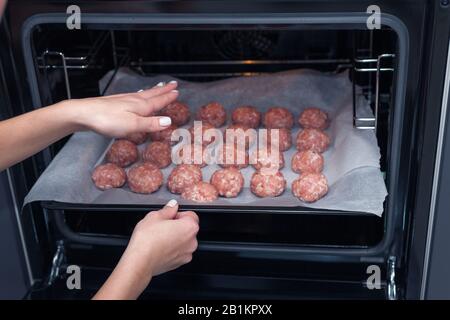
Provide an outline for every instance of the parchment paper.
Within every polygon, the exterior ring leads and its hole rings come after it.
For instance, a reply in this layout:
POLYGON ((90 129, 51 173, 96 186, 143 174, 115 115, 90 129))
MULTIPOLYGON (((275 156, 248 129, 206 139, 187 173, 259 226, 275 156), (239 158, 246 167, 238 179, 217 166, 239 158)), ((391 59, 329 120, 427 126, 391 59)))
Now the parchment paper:
MULTIPOLYGON (((325 197, 312 204, 303 203, 292 195, 290 188, 292 181, 299 176, 290 169, 290 161, 296 150, 294 146, 284 154, 286 164, 282 172, 287 181, 287 189, 281 196, 274 198, 258 198, 249 191, 250 178, 254 170, 251 166, 242 170, 245 180, 245 188, 238 198, 230 199, 221 198, 207 205, 230 205, 306 207, 372 213, 381 216, 383 209, 383 203, 387 193, 382 174, 379 168, 380 153, 374 132, 370 130, 357 130, 352 127, 352 88, 347 72, 339 74, 326 74, 310 70, 294 70, 263 76, 235 78, 205 83, 196 83, 179 80, 180 100, 186 102, 194 114, 198 107, 212 101, 219 101, 230 111, 237 106, 247 104, 257 106, 261 111, 265 111, 271 106, 284 106, 293 112, 296 120, 304 108, 312 106, 320 107, 328 112, 331 122, 328 132, 332 140, 330 148, 324 153, 325 163, 324 173, 329 183, 329 192, 325 197)), ((96 189, 91 180, 90 175, 95 165, 103 161, 104 154, 111 142, 110 139, 91 132, 75 133, 38 180, 26 198, 25 203, 44 200, 51 200, 71 203, 96 204, 164 204, 170 199, 175 198, 182 204, 194 204, 172 194, 164 186, 158 191, 149 195, 141 195, 130 192, 128 187, 103 191, 96 189)), ((133 92, 156 85, 160 81, 169 81, 175 79, 168 76, 142 77, 127 69, 120 69, 105 94, 133 92)), ((219 168, 216 164, 202 168, 204 180, 208 182, 213 172, 219 168)), ((372 114, 367 102, 361 97, 359 114, 368 115, 372 114)), ((102 91, 112 71, 99 82, 102 91)), ((172 165, 162 170, 166 179, 173 167, 172 165)), ((297 122, 292 134, 294 142, 299 128, 297 122)))

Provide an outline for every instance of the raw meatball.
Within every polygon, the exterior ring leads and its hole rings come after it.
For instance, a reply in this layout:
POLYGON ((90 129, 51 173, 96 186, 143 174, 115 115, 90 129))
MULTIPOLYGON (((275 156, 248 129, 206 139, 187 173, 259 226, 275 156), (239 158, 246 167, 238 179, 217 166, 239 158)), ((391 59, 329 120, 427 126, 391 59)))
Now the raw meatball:
POLYGON ((291 129, 281 128, 279 129, 267 129, 267 139, 269 146, 272 142, 271 135, 272 134, 272 130, 278 130, 278 142, 279 150, 283 152, 289 149, 292 145, 292 140, 291 129))
POLYGON ((242 147, 238 148, 236 145, 230 144, 223 144, 222 148, 217 150, 217 160, 220 160, 218 164, 224 168, 228 168, 232 167, 237 169, 241 169, 247 167, 249 163, 249 156, 247 151, 242 147))
POLYGON ((155 141, 148 144, 146 148, 143 153, 143 161, 150 162, 154 164, 159 168, 164 168, 170 165, 172 161, 171 156, 171 149, 170 145, 166 142, 155 141))
POLYGON ((227 143, 233 143, 238 144, 242 138, 240 137, 244 135, 245 147, 247 149, 254 143, 257 138, 257 133, 255 133, 255 135, 251 133, 252 130, 248 131, 246 130, 253 129, 243 124, 232 124, 225 129, 223 134, 224 136, 224 142, 227 143), (230 136, 230 141, 227 140, 227 134, 231 135, 230 136), (231 136, 234 134, 234 137, 231 136))
POLYGON ((167 116, 171 118, 173 124, 177 126, 181 126, 185 124, 189 121, 190 117, 190 111, 187 105, 178 101, 176 101, 172 103, 163 108, 160 112, 161 117, 162 116, 167 116))
POLYGON ((243 187, 244 183, 244 177, 240 171, 234 168, 227 168, 225 169, 220 169, 214 172, 212 176, 210 181, 212 185, 216 188, 220 196, 228 198, 232 198, 236 197, 241 191, 243 187))
POLYGON ((137 145, 139 145, 145 142, 146 141, 148 137, 148 133, 144 132, 134 132, 136 133, 132 133, 126 136, 125 139, 130 141, 136 144, 137 145))
POLYGON ((92 179, 97 188, 102 189, 100 190, 105 190, 113 188, 118 188, 124 185, 126 181, 126 174, 124 169, 112 163, 105 163, 107 164, 100 165, 96 167, 92 174, 92 179))
POLYGON ((127 140, 119 139, 114 142, 111 146, 106 155, 106 160, 117 165, 121 167, 125 167, 137 161, 138 159, 138 150, 135 144, 127 140))
POLYGON ((128 170, 127 174, 128 178, 128 184, 131 190, 136 193, 148 194, 156 191, 160 188, 163 183, 163 175, 161 171, 157 166, 152 163, 145 162, 135 166, 128 170))
POLYGON ((328 186, 326 177, 322 174, 318 173, 306 173, 301 175, 298 179, 294 180, 292 184, 292 190, 293 194, 301 200, 305 202, 314 202, 318 200, 324 196, 328 191, 328 186))
POLYGON ((261 118, 261 114, 260 113, 255 107, 251 106, 240 106, 242 107, 237 107, 232 113, 232 120, 233 124, 238 124, 246 126, 252 128, 256 128, 259 126, 261 118))
POLYGON ((255 150, 252 155, 252 165, 256 170, 260 170, 263 168, 272 170, 276 171, 281 170, 284 166, 284 162, 285 164, 283 153, 277 150, 275 153, 272 153, 270 148, 266 149, 267 150, 261 149, 255 150))
POLYGON ((318 173, 322 172, 324 164, 324 160, 321 154, 311 150, 302 151, 296 152, 292 158, 291 163, 292 170, 297 173, 303 174, 304 173, 318 173))
POLYGON ((179 154, 181 159, 181 163, 186 164, 193 164, 198 166, 201 168, 206 166, 205 158, 203 154, 204 150, 201 146, 197 146, 197 148, 195 148, 195 144, 191 144, 190 149, 191 147, 191 155, 185 158, 184 157, 183 149, 180 150, 179 154), (202 161, 199 162, 201 163, 194 163, 197 159, 202 161), (196 152, 197 153, 199 154, 197 156, 196 152))
POLYGON ((173 131, 177 129, 177 125, 172 124, 168 127, 160 131, 152 132, 150 134, 150 139, 153 141, 157 141, 166 142, 173 146, 175 144, 179 141, 172 141, 171 138, 173 131))
POLYGON ((168 178, 167 185, 168 189, 173 193, 182 193, 184 189, 188 186, 193 185, 193 184, 202 180, 202 173, 199 167, 195 165, 189 164, 181 164, 176 167, 173 170, 170 174, 168 178))
POLYGON ((324 132, 320 130, 316 129, 304 129, 298 133, 296 141, 296 146, 298 151, 311 150, 319 153, 323 153, 328 148, 330 143, 330 139, 328 135, 324 132))
POLYGON ((197 120, 200 120, 204 122, 207 122, 213 126, 218 128, 222 126, 226 121, 226 112, 224 108, 220 103, 216 102, 212 102, 202 107, 201 106, 197 114, 197 120))
POLYGON ((266 128, 285 128, 289 129, 293 127, 294 123, 294 118, 291 112, 285 108, 281 107, 272 107, 264 114, 263 123, 266 128))
POLYGON ((286 181, 282 173, 278 171, 274 174, 268 174, 258 171, 252 175, 250 186, 253 193, 259 197, 276 197, 280 195, 284 192, 286 185, 286 181))
POLYGON ((323 130, 327 128, 329 124, 328 117, 327 113, 326 113, 318 108, 306 108, 301 114, 298 120, 299 124, 304 128, 313 128, 321 130, 323 130))
POLYGON ((207 182, 200 181, 194 184, 191 184, 185 188, 181 195, 184 199, 193 201, 198 202, 211 202, 217 199, 218 195, 218 191, 214 186, 207 182))

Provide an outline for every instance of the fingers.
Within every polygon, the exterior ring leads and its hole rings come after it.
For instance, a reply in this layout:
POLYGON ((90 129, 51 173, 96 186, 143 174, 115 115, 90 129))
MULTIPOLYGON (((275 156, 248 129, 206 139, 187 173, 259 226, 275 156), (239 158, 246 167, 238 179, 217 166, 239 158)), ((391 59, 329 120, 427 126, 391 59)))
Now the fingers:
POLYGON ((176 218, 177 219, 193 219, 198 225, 199 221, 199 218, 197 214, 195 212, 191 211, 185 211, 183 212, 178 212, 176 218))
POLYGON ((151 115, 156 113, 164 107, 173 102, 177 99, 179 93, 175 90, 172 90, 161 95, 148 98, 140 98, 134 101, 130 106, 129 110, 141 116, 147 117, 151 115))
POLYGON ((147 108, 144 115, 149 115, 153 113, 157 112, 163 108, 164 107, 173 102, 178 98, 179 92, 176 90, 171 90, 171 91, 163 93, 163 94, 155 96, 148 98, 146 98, 147 104, 147 108))
POLYGON ((143 98, 147 99, 161 95, 169 92, 176 89, 178 84, 176 81, 170 81, 170 82, 166 84, 162 83, 162 82, 152 88, 145 90, 139 91, 137 94, 143 98))
POLYGON ((159 214, 165 219, 166 219, 170 220, 175 218, 177 216, 178 208, 178 204, 176 200, 175 199, 171 199, 160 211, 159 209, 159 214))
MULTIPOLYGON (((182 224, 184 229, 185 229, 184 234, 194 236, 193 240, 197 243, 195 238, 199 230, 199 218, 195 212, 189 211, 185 211, 187 212, 178 212, 176 218, 177 222, 182 224)), ((196 244, 195 247, 197 246, 196 244)))
POLYGON ((168 117, 161 116, 157 117, 138 117, 137 120, 137 126, 136 131, 149 132, 161 131, 161 130, 165 129, 171 125, 171 119, 168 117))

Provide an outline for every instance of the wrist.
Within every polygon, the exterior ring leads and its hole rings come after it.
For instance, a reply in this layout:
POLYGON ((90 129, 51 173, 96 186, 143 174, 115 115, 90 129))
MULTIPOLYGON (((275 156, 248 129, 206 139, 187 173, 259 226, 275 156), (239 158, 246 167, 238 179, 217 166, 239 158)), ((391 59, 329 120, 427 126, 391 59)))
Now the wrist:
POLYGON ((142 272, 137 268, 135 263, 128 254, 126 250, 124 254, 108 279, 94 297, 94 299, 105 300, 128 300, 137 299, 139 296, 145 289, 148 285, 151 279, 148 274, 142 272))
POLYGON ((79 104, 77 99, 73 99, 69 100, 65 100, 58 103, 53 106, 57 108, 62 112, 68 127, 71 128, 71 132, 84 131, 89 128, 87 119, 85 116, 84 108, 82 104, 79 104))
POLYGON ((142 251, 139 247, 134 248, 131 242, 126 249, 118 265, 123 265, 128 270, 141 282, 147 285, 153 277, 154 273, 153 261, 153 257, 149 256, 149 250, 142 251))

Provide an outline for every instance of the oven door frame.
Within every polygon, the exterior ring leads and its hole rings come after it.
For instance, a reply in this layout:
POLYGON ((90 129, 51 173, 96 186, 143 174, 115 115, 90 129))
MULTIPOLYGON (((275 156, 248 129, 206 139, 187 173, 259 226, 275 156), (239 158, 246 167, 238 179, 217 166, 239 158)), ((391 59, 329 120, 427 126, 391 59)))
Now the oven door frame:
MULTIPOLYGON (((280 26, 306 28, 321 26, 329 28, 350 29, 365 29, 368 15, 364 13, 331 13, 268 14, 219 14, 215 15, 207 14, 117 14, 83 13, 83 23, 90 27, 111 25, 115 28, 126 27, 152 26, 154 28, 165 28, 183 25, 208 28, 233 25, 246 28, 255 25, 280 26)), ((399 210, 403 205, 397 196, 398 176, 400 161, 400 150, 391 147, 390 154, 388 189, 389 197, 386 214, 386 229, 382 241, 373 247, 361 249, 329 248, 289 247, 261 245, 249 245, 226 243, 200 243, 200 250, 231 252, 239 252, 243 250, 256 255, 265 255, 273 257, 289 254, 293 257, 317 259, 321 260, 333 257, 340 259, 344 257, 351 261, 370 261, 378 263, 385 263, 391 254, 392 243, 397 242, 395 231, 400 228, 399 224, 404 220, 404 210, 399 210)), ((392 124, 389 145, 394 146, 401 145, 406 84, 409 46, 409 34, 408 30, 402 21, 396 17, 388 14, 381 14, 382 24, 391 28, 397 33, 398 40, 396 80, 395 106, 392 107, 394 123, 392 124)), ((68 16, 64 13, 36 14, 28 18, 22 26, 22 47, 29 86, 34 108, 41 107, 41 101, 39 93, 31 43, 31 35, 35 27, 41 24, 65 24, 68 16)), ((73 233, 65 232, 66 236, 72 236, 72 241, 77 239, 88 241, 88 237, 78 237, 73 233)), ((118 243, 116 238, 109 243, 118 243)))

